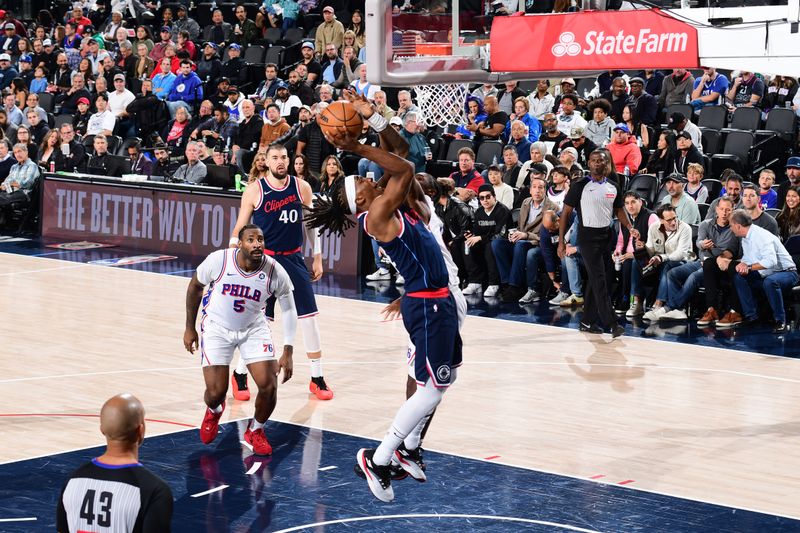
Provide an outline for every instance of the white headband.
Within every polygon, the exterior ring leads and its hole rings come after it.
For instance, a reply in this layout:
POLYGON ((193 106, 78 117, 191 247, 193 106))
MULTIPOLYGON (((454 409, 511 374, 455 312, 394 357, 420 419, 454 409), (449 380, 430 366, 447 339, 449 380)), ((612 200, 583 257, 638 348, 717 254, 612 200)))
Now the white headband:
POLYGON ((349 175, 344 178, 345 193, 347 200, 348 204, 351 214, 357 214, 356 197, 356 192, 355 175, 349 175))

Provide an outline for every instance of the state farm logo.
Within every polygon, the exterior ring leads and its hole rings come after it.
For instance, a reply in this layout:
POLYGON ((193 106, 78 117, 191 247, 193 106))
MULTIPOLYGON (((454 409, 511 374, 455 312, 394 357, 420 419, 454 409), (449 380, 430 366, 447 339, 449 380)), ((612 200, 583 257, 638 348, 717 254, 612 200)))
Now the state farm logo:
POLYGON ((586 35, 584 40, 585 46, 578 42, 573 32, 562 32, 557 42, 551 48, 552 55, 556 57, 586 55, 602 55, 676 53, 686 52, 688 46, 689 36, 686 32, 670 32, 660 33, 652 32, 650 28, 641 28, 637 34, 627 34, 622 30, 615 34, 607 34, 603 31, 589 31, 586 35))

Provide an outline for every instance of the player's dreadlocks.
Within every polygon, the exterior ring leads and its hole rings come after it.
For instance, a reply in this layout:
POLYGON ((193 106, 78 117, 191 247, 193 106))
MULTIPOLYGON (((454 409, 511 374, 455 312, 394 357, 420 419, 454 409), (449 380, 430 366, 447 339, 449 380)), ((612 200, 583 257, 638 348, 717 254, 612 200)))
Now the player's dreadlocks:
POLYGON ((337 233, 342 236, 346 230, 355 226, 355 222, 348 216, 349 212, 347 200, 344 185, 344 179, 340 179, 335 180, 330 191, 330 196, 318 196, 314 201, 313 207, 309 208, 304 216, 306 224, 309 228, 320 228, 324 231, 330 233, 337 233))

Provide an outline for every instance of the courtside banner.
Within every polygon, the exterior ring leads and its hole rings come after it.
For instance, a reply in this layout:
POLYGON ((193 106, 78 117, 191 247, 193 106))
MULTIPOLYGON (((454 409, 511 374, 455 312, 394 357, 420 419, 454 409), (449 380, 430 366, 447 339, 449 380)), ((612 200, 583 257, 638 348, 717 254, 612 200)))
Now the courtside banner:
POLYGON ((490 34, 491 52, 491 70, 495 72, 557 71, 566 72, 642 68, 696 68, 699 62, 697 33, 695 28, 657 9, 647 10, 609 11, 494 18, 490 34))

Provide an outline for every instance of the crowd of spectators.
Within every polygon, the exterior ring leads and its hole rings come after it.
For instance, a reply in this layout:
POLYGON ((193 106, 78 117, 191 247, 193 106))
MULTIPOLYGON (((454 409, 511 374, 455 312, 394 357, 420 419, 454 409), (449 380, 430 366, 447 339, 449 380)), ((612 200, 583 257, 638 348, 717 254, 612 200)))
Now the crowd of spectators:
MULTIPOLYGON (((410 90, 386 91, 366 79, 364 19, 357 9, 342 21, 326 2, 267 1, 255 14, 241 3, 229 14, 216 9, 202 28, 185 6, 161 9, 153 21, 141 16, 156 5, 134 2, 133 11, 105 13, 77 7, 61 16, 40 14, 35 21, 21 22, 9 11, 0 12, 0 89, 3 101, 0 110, 0 213, 7 218, 11 206, 30 198, 41 171, 81 172, 112 176, 134 173, 156 180, 208 185, 210 165, 247 177, 254 154, 277 142, 288 146, 294 172, 321 194, 345 174, 357 173, 379 180, 382 170, 371 162, 337 150, 324 137, 314 118, 347 89, 365 97, 409 143, 409 158, 419 172, 434 172, 442 188, 437 208, 445 222, 447 242, 459 266, 465 294, 529 304, 545 298, 553 305, 575 306, 584 304, 585 269, 576 237, 582 221, 574 215, 568 221, 564 254, 558 254, 560 217, 569 188, 584 179, 590 154, 600 150, 608 157, 607 179, 616 186, 634 233, 617 224, 606 258, 617 312, 651 320, 685 320, 696 313, 701 325, 735 326, 755 319, 754 301, 769 302, 779 330, 786 322, 780 290, 796 283, 792 238, 800 232, 800 159, 795 155, 796 130, 790 133, 785 156, 778 165, 756 169, 755 164, 714 176, 698 119, 710 106, 724 106, 731 113, 750 106, 767 118, 772 109, 800 109, 796 80, 784 76, 766 77, 753 72, 722 73, 711 67, 694 73, 684 69, 604 72, 579 92, 575 78, 472 87, 464 105, 465 122, 443 129, 429 127, 410 90), (266 62, 270 29, 285 38, 295 31, 297 61, 266 62), (655 175, 658 195, 649 198, 632 186, 637 175, 655 175), (491 161, 477 161, 484 143, 499 143, 500 148, 491 161), (444 157, 451 142, 467 143, 450 162, 444 157), (314 27, 297 28, 311 11, 319 18, 314 27), (753 300, 752 288, 765 291, 767 300, 753 300), (692 307, 702 286, 706 305, 692 307), (441 174, 442 159, 453 167, 441 174)), ((366 277, 371 281, 391 278, 390 260, 375 246, 376 271, 366 277)), ((396 9, 438 12, 439 2, 397 2, 396 9)), ((378 137, 365 123, 362 142, 378 144, 378 137)))

